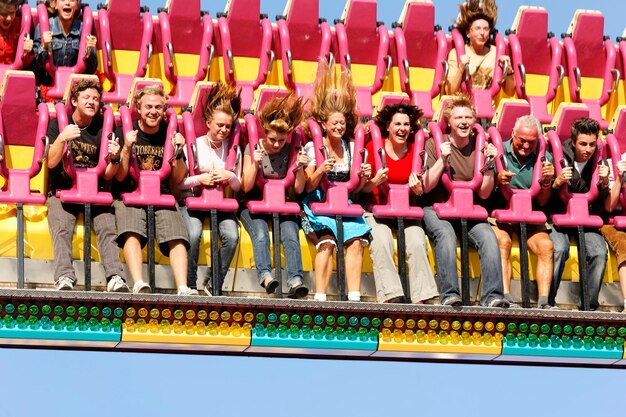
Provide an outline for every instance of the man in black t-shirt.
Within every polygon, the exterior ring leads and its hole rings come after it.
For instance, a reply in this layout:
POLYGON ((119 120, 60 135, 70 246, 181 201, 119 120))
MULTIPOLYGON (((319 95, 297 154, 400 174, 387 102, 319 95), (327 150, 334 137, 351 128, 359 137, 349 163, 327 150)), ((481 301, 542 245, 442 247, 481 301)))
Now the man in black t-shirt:
MULTIPOLYGON (((71 189, 72 180, 63 167, 63 159, 67 148, 73 153, 74 165, 78 168, 94 168, 98 163, 103 122, 99 111, 102 86, 95 80, 82 80, 73 85, 70 100, 74 110, 69 116, 69 122, 60 133, 58 119, 54 119, 49 123, 47 134, 51 141, 47 162, 49 170, 48 201, 48 222, 53 244, 55 275, 55 287, 59 290, 72 290, 77 281, 72 262, 72 238, 77 215, 82 211, 82 207, 74 204, 64 204, 56 195, 57 190, 71 189)), ((92 211, 93 225, 97 238, 102 262, 107 280, 107 291, 116 292, 129 292, 122 275, 123 270, 115 240, 116 236, 115 219, 110 207, 97 206, 92 211)), ((118 170, 120 159, 120 145, 114 141, 109 141, 108 150, 110 157, 105 173, 99 184, 99 189, 105 189, 108 180, 114 177, 118 170)))
MULTIPOLYGON (((142 260, 142 248, 147 242, 147 213, 144 207, 136 207, 126 206, 119 198, 121 193, 135 191, 137 184, 129 174, 131 152, 136 154, 139 170, 160 170, 162 164, 169 162, 163 160, 165 146, 167 138, 167 124, 164 120, 166 96, 161 86, 147 86, 135 94, 134 103, 139 114, 139 119, 133 123, 133 129, 124 135, 122 129, 118 129, 117 133, 125 138, 121 156, 121 165, 116 177, 119 182, 115 184, 114 194, 118 197, 114 203, 118 237, 118 245, 123 248, 125 259, 134 282, 133 293, 146 293, 152 290, 148 284, 143 281, 142 260)), ((177 206, 170 208, 159 208, 155 210, 156 238, 162 253, 170 258, 170 262, 177 287, 178 295, 198 295, 197 290, 187 287, 187 252, 189 244, 187 230, 177 206)), ((171 194, 169 183, 177 184, 185 178, 186 170, 182 149, 186 139, 178 132, 171 138, 172 146, 180 145, 180 150, 173 160, 170 176, 161 182, 161 194, 171 194)))

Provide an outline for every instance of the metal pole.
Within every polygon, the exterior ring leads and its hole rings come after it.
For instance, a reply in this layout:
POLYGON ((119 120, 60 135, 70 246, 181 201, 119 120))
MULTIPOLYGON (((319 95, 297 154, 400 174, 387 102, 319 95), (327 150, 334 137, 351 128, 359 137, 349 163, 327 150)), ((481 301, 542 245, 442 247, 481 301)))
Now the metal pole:
POLYGON ((147 205, 147 227, 148 241, 147 245, 148 255, 148 266, 149 284, 154 292, 156 287, 155 264, 155 209, 153 205, 147 205))
POLYGON ((16 203, 17 209, 17 258, 17 268, 18 280, 17 285, 19 289, 23 289, 25 284, 24 261, 24 224, 23 207, 23 203, 16 203))
POLYGON ((347 300, 346 292, 345 273, 344 250, 343 215, 336 215, 337 235, 337 270, 338 290, 339 300, 343 301, 347 300))
POLYGON ((409 281, 407 276, 406 255, 406 244, 405 225, 403 217, 398 217, 397 222, 398 227, 397 231, 398 253, 398 270, 400 279, 404 294, 404 303, 410 303, 410 286, 409 281))
POLYGON ((91 291, 91 203, 87 202, 84 207, 84 269, 85 291, 91 291))
POLYGON ((468 226, 467 219, 461 219, 461 226, 462 230, 461 239, 461 270, 462 274, 461 279, 461 285, 462 299, 463 305, 470 305, 470 292, 469 269, 469 258, 468 235, 468 226))
POLYGON ((522 305, 525 309, 530 307, 530 292, 529 269, 528 255, 527 240, 527 226, 525 222, 520 222, 520 261, 521 273, 522 295, 522 305))
POLYGON ((210 213, 211 235, 211 260, 212 282, 212 294, 217 296, 221 295, 221 286, 219 282, 220 280, 219 256, 218 237, 218 227, 217 210, 211 208, 210 213))
POLYGON ((272 218, 273 216, 273 244, 274 252, 275 274, 275 278, 279 283, 276 292, 276 298, 282 298, 282 282, 283 284, 282 276, 282 272, 280 250, 280 246, 281 242, 280 237, 280 219, 278 213, 274 212, 272 218))
POLYGON ((581 291, 582 310, 587 312, 590 308, 589 292, 588 283, 588 270, 585 239, 584 228, 583 226, 577 226, 578 238, 578 253, 579 275, 579 280, 581 291))

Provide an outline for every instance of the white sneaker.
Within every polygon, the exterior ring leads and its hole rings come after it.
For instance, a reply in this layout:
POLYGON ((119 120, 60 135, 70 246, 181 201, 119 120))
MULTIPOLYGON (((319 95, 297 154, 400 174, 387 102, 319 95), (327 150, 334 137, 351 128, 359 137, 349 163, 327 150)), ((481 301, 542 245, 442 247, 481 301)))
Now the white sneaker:
POLYGON ((204 288, 204 292, 207 296, 211 297, 213 296, 211 291, 208 286, 205 285, 204 288))
POLYGON ((183 287, 178 291, 177 295, 180 296, 186 296, 199 295, 198 291, 195 289, 194 289, 187 287, 183 287))
POLYGON ((66 291, 73 290, 74 286, 74 281, 71 277, 67 276, 62 276, 58 278, 59 279, 55 282, 55 286, 56 290, 62 291, 66 291))
POLYGON ((122 292, 126 293, 129 292, 129 288, 122 277, 118 275, 113 275, 110 279, 107 285, 107 292, 122 292))
POLYGON ((148 284, 143 281, 139 281, 134 284, 132 292, 135 294, 141 294, 152 293, 151 288, 148 284))

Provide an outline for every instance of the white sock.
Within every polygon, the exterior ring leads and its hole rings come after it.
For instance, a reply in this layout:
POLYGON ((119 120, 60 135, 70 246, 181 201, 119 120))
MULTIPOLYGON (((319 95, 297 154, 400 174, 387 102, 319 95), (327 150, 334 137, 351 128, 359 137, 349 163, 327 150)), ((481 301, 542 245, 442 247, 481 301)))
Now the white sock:
POLYGON ((315 293, 314 298, 315 301, 327 301, 327 297, 325 293, 315 293))
POLYGON ((361 295, 360 291, 349 291, 348 294, 348 301, 360 301, 361 295))

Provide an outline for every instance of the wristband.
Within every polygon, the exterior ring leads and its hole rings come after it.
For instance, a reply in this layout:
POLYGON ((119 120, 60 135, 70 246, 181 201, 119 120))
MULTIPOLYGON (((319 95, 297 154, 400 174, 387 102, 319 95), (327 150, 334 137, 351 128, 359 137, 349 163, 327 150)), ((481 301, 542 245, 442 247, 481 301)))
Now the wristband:
POLYGON ((121 158, 119 155, 118 157, 114 159, 112 157, 109 162, 114 165, 116 165, 120 164, 121 160, 121 158))

